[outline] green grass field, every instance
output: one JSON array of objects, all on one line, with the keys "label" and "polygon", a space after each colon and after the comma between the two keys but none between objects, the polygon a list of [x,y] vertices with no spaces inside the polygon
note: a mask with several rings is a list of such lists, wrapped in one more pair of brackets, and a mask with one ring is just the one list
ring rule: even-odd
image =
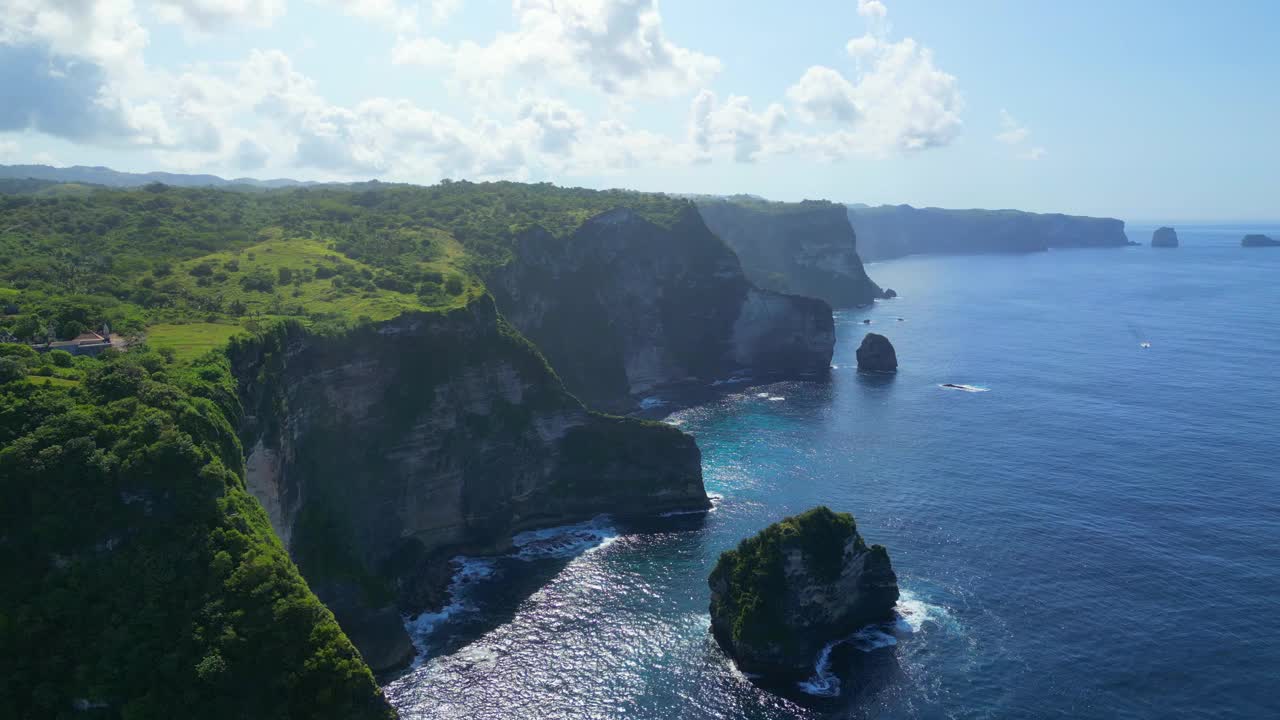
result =
[{"label": "green grass field", "polygon": [[[451,237],[442,233],[432,239],[432,258],[417,263],[423,270],[438,272],[444,277],[457,277],[463,281],[464,292],[456,295],[441,291],[437,296],[424,298],[416,294],[383,288],[356,288],[343,278],[317,276],[317,269],[347,266],[364,278],[375,277],[378,269],[344,256],[327,241],[300,237],[285,238],[277,227],[261,232],[262,242],[239,250],[210,254],[182,263],[173,276],[193,295],[216,300],[226,309],[239,302],[245,309],[244,317],[263,315],[293,317],[324,313],[354,319],[365,317],[378,321],[390,319],[406,311],[446,309],[462,306],[484,290],[477,281],[455,268],[464,252]],[[273,283],[269,290],[245,288],[243,281],[256,275],[270,277]],[[202,285],[190,272],[203,266],[215,273]],[[289,271],[290,278],[286,283],[280,274],[282,269]]]},{"label": "green grass field", "polygon": [[189,324],[161,324],[148,327],[146,337],[146,343],[157,349],[172,348],[178,361],[188,361],[202,355],[210,350],[224,346],[231,337],[242,331],[241,327],[237,325],[208,323],[191,323]]},{"label": "green grass field", "polygon": [[44,385],[47,381],[50,385],[60,387],[75,387],[81,385],[79,380],[50,376],[28,375],[27,379],[30,383],[38,385]]}]

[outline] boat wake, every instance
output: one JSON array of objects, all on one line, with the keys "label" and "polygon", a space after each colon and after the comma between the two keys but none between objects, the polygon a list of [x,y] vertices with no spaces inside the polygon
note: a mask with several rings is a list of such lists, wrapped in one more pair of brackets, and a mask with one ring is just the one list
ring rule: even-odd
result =
[{"label": "boat wake", "polygon": [[965,384],[947,383],[943,383],[938,386],[944,389],[974,393],[989,392],[990,389],[985,387]]}]

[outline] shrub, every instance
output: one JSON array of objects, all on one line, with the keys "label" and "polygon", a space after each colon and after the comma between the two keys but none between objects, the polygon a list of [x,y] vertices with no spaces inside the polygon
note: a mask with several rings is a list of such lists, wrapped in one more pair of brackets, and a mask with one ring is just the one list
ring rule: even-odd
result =
[{"label": "shrub", "polygon": [[24,378],[26,374],[26,369],[23,363],[12,357],[0,357],[0,384],[7,383]]}]

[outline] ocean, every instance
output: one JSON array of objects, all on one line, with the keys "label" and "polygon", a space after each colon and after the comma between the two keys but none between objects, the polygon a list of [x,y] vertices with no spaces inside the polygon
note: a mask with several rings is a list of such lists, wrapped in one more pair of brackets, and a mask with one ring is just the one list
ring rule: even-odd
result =
[{"label": "ocean", "polygon": [[[837,346],[829,379],[731,387],[723,397],[666,418],[697,437],[714,511],[627,524],[604,517],[580,525],[521,535],[511,556],[462,560],[450,608],[415,621],[422,661],[386,688],[404,718],[751,718],[1280,718],[1280,455],[1280,249],[1242,249],[1238,240],[1248,230],[1280,235],[1274,226],[1178,227],[1183,247],[1053,251],[1039,254],[909,258],[867,266],[873,280],[900,293],[897,299],[837,315]],[[736,671],[710,636],[706,579],[719,554],[773,521],[820,504],[855,515],[864,538],[888,547],[903,593],[899,621],[832,646],[808,684],[763,690]],[[887,334],[897,349],[901,371],[889,377],[858,374],[853,353],[867,330]],[[1130,238],[1147,244],[1153,227],[1129,226]]]}]

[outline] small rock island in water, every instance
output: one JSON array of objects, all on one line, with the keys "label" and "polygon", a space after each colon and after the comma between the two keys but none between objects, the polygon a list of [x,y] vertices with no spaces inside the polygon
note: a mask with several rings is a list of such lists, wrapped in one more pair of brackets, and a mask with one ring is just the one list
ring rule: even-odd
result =
[{"label": "small rock island in water", "polygon": [[857,363],[859,370],[874,372],[896,372],[898,366],[895,349],[886,336],[875,333],[867,333],[856,352]]},{"label": "small rock island in water", "polygon": [[1159,227],[1153,234],[1151,245],[1154,248],[1177,248],[1179,244],[1178,238],[1175,230],[1170,227]]},{"label": "small rock island in water", "polygon": [[1241,243],[1242,247],[1280,247],[1280,241],[1263,234],[1247,234],[1242,239]]},{"label": "small rock island in water", "polygon": [[812,674],[817,657],[826,643],[848,636],[864,626],[892,619],[900,591],[886,549],[878,545],[868,546],[859,534],[853,517],[821,506],[771,525],[721,556],[709,578],[711,627],[715,639],[742,671],[775,681],[800,680]]}]

